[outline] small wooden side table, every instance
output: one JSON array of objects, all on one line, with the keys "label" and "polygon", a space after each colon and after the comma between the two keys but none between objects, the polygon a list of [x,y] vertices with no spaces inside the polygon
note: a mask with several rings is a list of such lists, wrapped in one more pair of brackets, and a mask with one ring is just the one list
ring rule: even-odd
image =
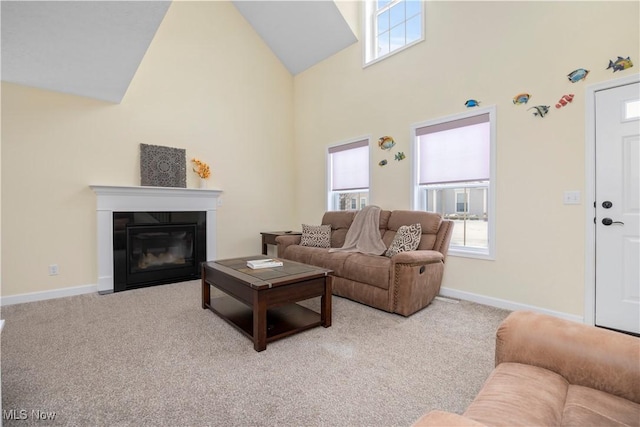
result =
[{"label": "small wooden side table", "polygon": [[269,244],[273,245],[277,245],[276,237],[282,235],[300,235],[303,233],[296,231],[273,231],[269,232],[261,232],[262,238],[262,254],[267,256],[267,245]]}]

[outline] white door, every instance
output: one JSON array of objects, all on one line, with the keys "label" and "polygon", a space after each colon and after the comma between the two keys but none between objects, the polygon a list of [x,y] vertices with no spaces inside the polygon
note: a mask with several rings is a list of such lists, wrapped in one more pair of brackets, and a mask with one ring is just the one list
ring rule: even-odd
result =
[{"label": "white door", "polygon": [[596,127],[595,144],[595,214],[596,267],[595,325],[640,334],[640,175],[639,171],[640,155],[640,82],[595,92],[595,123]]}]

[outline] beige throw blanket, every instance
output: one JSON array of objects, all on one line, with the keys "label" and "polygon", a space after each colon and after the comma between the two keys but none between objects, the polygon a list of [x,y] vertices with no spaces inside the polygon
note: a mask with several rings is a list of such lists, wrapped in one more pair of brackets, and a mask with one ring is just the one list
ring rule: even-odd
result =
[{"label": "beige throw blanket", "polygon": [[377,206],[372,205],[364,208],[357,213],[345,237],[344,245],[340,248],[332,248],[328,252],[336,252],[340,251],[347,252],[359,252],[372,255],[382,255],[387,249],[381,238],[379,228],[379,220],[381,209]]}]

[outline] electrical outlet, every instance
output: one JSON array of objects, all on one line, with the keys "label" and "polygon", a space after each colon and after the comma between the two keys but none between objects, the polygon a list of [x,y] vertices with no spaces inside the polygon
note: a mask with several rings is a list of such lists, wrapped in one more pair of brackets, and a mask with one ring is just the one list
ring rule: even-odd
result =
[{"label": "electrical outlet", "polygon": [[58,265],[56,264],[51,264],[53,265],[49,265],[49,275],[58,275],[59,273]]}]

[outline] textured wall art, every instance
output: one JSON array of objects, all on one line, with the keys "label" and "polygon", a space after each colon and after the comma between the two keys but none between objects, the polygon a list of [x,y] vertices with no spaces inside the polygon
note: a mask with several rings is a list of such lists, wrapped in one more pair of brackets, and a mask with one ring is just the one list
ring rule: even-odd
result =
[{"label": "textured wall art", "polygon": [[144,144],[140,144],[140,159],[141,181],[141,186],[175,187],[186,188],[186,150],[176,148]]}]

